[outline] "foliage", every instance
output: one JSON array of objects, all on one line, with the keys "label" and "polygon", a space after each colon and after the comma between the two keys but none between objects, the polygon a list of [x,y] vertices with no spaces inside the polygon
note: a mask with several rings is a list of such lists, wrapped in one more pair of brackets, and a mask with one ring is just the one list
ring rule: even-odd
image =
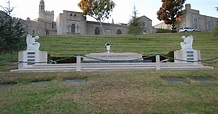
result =
[{"label": "foliage", "polygon": [[92,17],[98,21],[99,22],[100,22],[101,27],[104,33],[105,34],[104,30],[102,26],[102,23],[101,22],[110,17],[110,11],[111,13],[114,7],[115,7],[115,3],[111,0],[81,0],[78,4],[78,5],[83,12],[84,15],[88,15]]},{"label": "foliage", "polygon": [[[55,61],[58,63],[76,63],[76,57],[72,56],[74,57],[59,57],[49,56],[49,60],[52,62],[53,61]],[[52,61],[51,61],[51,60],[52,60]]]},{"label": "foliage", "polygon": [[131,16],[132,18],[131,17],[130,22],[138,17],[137,16],[138,13],[134,4],[133,13],[132,11],[133,15]]},{"label": "foliage", "polygon": [[9,12],[0,11],[0,16],[1,14],[0,21],[0,51],[1,49],[0,53],[13,53],[14,51],[18,51],[24,48],[25,44],[25,40],[23,36],[24,34],[24,28],[22,27],[21,20],[17,18],[13,17],[11,17]]},{"label": "foliage", "polygon": [[172,31],[168,29],[158,28],[157,27],[157,32],[155,33],[171,33]]},{"label": "foliage", "polygon": [[131,34],[138,35],[143,33],[143,27],[144,27],[142,22],[140,22],[140,18],[135,18],[134,20],[134,17],[130,23],[129,22],[128,30],[128,34]]},{"label": "foliage", "polygon": [[161,6],[158,12],[157,11],[157,16],[159,17],[157,17],[160,21],[162,20],[166,23],[164,24],[168,24],[172,25],[172,31],[175,32],[176,32],[176,29],[175,24],[177,20],[177,19],[181,18],[182,14],[182,12],[183,4],[184,4],[186,0],[162,0],[162,8]]}]

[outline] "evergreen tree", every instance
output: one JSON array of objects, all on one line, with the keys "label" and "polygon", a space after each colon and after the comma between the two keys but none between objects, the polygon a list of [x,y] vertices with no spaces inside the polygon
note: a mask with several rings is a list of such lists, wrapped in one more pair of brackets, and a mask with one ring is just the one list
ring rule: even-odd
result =
[{"label": "evergreen tree", "polygon": [[131,20],[136,19],[138,14],[138,11],[136,9],[135,4],[133,10],[133,15]]},{"label": "evergreen tree", "polygon": [[131,16],[131,17],[128,28],[128,34],[132,34],[136,35],[144,33],[143,32],[143,24],[139,21],[140,19],[141,18],[137,17],[138,12],[137,11],[135,5],[134,6],[132,14],[133,12],[133,16]]},{"label": "evergreen tree", "polygon": [[25,46],[24,28],[22,26],[21,20],[17,18],[13,17],[10,16],[10,15],[12,11],[9,4],[9,6],[8,8],[4,8],[5,11],[1,11],[0,9],[0,52],[1,54],[6,53],[12,53],[16,51],[18,51],[24,48]]},{"label": "evergreen tree", "polygon": [[134,19],[129,23],[128,30],[128,34],[131,34],[138,35],[143,33],[143,23],[142,23],[138,20],[140,20],[140,18],[136,18]]},{"label": "evergreen tree", "polygon": [[157,17],[160,21],[162,20],[166,23],[164,24],[168,24],[172,25],[172,31],[175,32],[176,32],[176,29],[175,24],[177,20],[177,18],[181,18],[182,14],[182,12],[183,4],[184,4],[186,0],[162,0],[162,8],[161,6],[158,12],[157,11],[157,16],[159,17]]}]

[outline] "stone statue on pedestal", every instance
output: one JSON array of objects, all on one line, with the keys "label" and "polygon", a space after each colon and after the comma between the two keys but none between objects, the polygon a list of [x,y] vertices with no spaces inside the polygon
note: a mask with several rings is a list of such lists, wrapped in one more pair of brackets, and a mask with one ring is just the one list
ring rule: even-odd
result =
[{"label": "stone statue on pedestal", "polygon": [[192,50],[193,48],[192,49],[193,41],[193,36],[191,35],[187,37],[186,36],[182,36],[182,37],[184,41],[179,43],[181,44],[180,45],[182,49],[180,50]]},{"label": "stone statue on pedestal", "polygon": [[108,41],[105,45],[106,47],[107,53],[110,53],[110,43]]},{"label": "stone statue on pedestal", "polygon": [[41,44],[35,41],[40,38],[38,37],[40,36],[31,37],[33,36],[29,34],[26,36],[27,50],[39,50],[40,45]]}]

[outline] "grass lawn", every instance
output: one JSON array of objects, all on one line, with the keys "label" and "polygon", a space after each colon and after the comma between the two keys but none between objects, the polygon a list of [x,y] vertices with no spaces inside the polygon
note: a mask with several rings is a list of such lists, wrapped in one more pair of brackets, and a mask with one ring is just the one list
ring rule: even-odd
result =
[{"label": "grass lawn", "polygon": [[[218,70],[192,71],[140,71],[126,71],[104,72],[76,72],[54,73],[0,73],[1,81],[11,83],[17,83],[16,85],[12,85],[5,87],[0,87],[0,113],[11,113],[9,114],[18,113],[89,113],[158,113],[194,113],[199,114],[204,113],[213,114],[218,113],[218,80],[217,76]],[[176,77],[183,78],[185,82],[168,82],[163,79],[168,77]],[[86,82],[80,83],[75,83],[65,82],[64,79],[73,79],[75,78],[79,79],[81,78],[86,80]],[[31,84],[32,81],[49,80],[51,81],[47,84],[37,85]],[[212,81],[202,82],[198,81],[195,79],[200,78],[210,78]]]},{"label": "grass lawn", "polygon": [[[212,63],[203,63],[204,65],[213,66],[215,70],[203,70],[171,71],[165,70],[161,71],[149,70],[144,71],[140,70],[100,72],[73,72],[39,73],[10,73],[8,70],[17,66],[0,66],[0,114],[27,113],[111,113],[176,113],[213,114],[218,113],[218,63],[215,61],[209,61]],[[106,51],[104,45],[107,41],[111,43],[111,52],[135,52],[145,55],[162,54],[166,54],[170,51],[179,50],[180,48],[179,42],[183,41],[181,37],[183,35],[188,35],[192,34],[194,38],[193,48],[201,51],[201,56],[202,60],[218,57],[218,38],[209,33],[184,33],[172,34],[169,33],[165,34],[154,34],[137,36],[125,35],[116,35],[94,36],[85,35],[63,36],[41,36],[39,40],[41,44],[40,50],[46,51],[52,56],[63,57],[67,57],[79,54],[85,54]],[[72,83],[64,81],[66,79],[85,79],[86,81],[82,83]],[[178,78],[183,80],[185,82],[169,82],[165,80],[168,78]],[[48,84],[35,85],[30,83],[39,81],[49,81]],[[198,78],[209,79],[209,81],[202,82],[197,80]],[[11,84],[6,86],[3,84]]]},{"label": "grass lawn", "polygon": [[[41,44],[40,50],[43,50],[48,52],[51,56],[66,57],[70,57],[79,54],[98,53],[106,52],[105,45],[106,41],[111,43],[111,52],[132,52],[139,53],[145,56],[149,55],[160,54],[167,54],[168,52],[181,49],[180,44],[183,40],[180,36],[187,35],[185,36],[192,35],[194,36],[193,48],[201,51],[201,56],[202,60],[205,60],[213,58],[218,57],[218,38],[211,33],[202,33],[198,32],[196,33],[180,33],[174,34],[170,33],[141,35],[137,36],[129,35],[104,35],[106,36],[96,35],[92,36],[88,35],[80,35],[56,36],[58,35],[52,36],[44,36],[40,37],[39,41]],[[218,68],[218,64],[212,62],[212,64],[208,65]]]}]

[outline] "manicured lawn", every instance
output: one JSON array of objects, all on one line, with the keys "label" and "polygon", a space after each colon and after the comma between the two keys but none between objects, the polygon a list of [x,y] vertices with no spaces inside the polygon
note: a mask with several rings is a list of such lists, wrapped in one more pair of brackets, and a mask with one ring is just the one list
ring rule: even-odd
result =
[{"label": "manicured lawn", "polygon": [[[0,87],[0,113],[11,113],[9,114],[18,113],[198,113],[204,113],[213,114],[218,113],[218,80],[217,76],[218,72],[217,70],[191,71],[126,71],[104,72],[82,72],[48,73],[0,73],[1,81],[5,81],[17,83],[16,85],[12,85],[5,87]],[[164,79],[170,77],[178,77],[184,79],[184,82],[168,82]],[[64,79],[75,79],[73,78],[81,79],[81,78],[86,80],[86,82],[76,83],[65,82]],[[47,84],[37,85],[31,84],[32,81],[49,80],[51,81]],[[209,78],[211,81],[201,82],[197,81],[196,79],[201,77],[202,78]]]},{"label": "manicured lawn", "polygon": [[[149,70],[111,71],[107,72],[103,71],[97,72],[66,72],[44,73],[13,73],[7,72],[12,68],[16,68],[16,66],[0,66],[0,114],[27,113],[111,113],[188,113],[200,114],[203,113],[213,114],[218,113],[218,65],[217,60],[211,61],[207,61],[211,63],[202,63],[205,65],[212,66],[216,69],[212,70],[170,71],[166,70],[161,71]],[[194,37],[193,49],[201,50],[201,56],[202,60],[218,57],[218,38],[210,33],[182,33],[174,34],[168,33],[166,34],[154,34],[137,36],[127,35],[113,35],[97,36],[83,35],[61,36],[41,36],[39,40],[41,44],[40,50],[48,52],[51,56],[62,57],[66,57],[73,56],[77,54],[86,54],[106,51],[104,44],[107,42],[111,42],[111,52],[135,52],[145,55],[162,54],[166,54],[170,51],[176,50],[180,50],[179,42],[183,41],[181,37],[183,35],[188,35],[192,34]],[[85,82],[81,83],[74,83],[66,82],[65,79],[85,79]],[[184,80],[184,82],[170,82],[165,80],[168,78],[178,78]],[[48,84],[35,85],[30,83],[38,81],[49,81]],[[198,78],[206,80],[207,81],[199,81]]]}]

